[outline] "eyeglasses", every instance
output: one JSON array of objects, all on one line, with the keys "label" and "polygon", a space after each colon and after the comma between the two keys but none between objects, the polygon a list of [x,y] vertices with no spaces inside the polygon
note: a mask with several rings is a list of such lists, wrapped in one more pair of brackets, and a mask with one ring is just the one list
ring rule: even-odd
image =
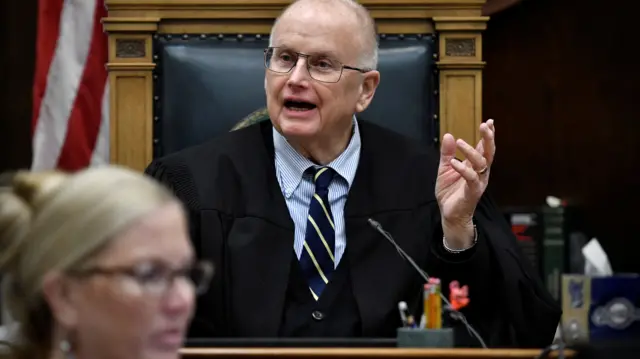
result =
[{"label": "eyeglasses", "polygon": [[285,48],[277,47],[270,47],[264,50],[265,56],[265,68],[276,73],[289,73],[296,65],[300,57],[307,58],[306,64],[310,77],[318,81],[328,83],[335,83],[340,80],[344,69],[357,71],[363,73],[369,72],[370,70],[363,69],[345,65],[337,60],[324,55],[314,54],[310,55],[297,52]]},{"label": "eyeglasses", "polygon": [[168,291],[178,277],[185,279],[194,286],[196,294],[202,294],[207,291],[212,277],[214,273],[214,268],[213,264],[207,261],[200,261],[189,267],[178,269],[172,269],[163,264],[155,262],[146,262],[131,267],[109,268],[99,268],[97,267],[84,270],[68,272],[75,277],[84,277],[97,275],[110,276],[123,276],[134,281],[146,292],[153,295],[162,295]]}]

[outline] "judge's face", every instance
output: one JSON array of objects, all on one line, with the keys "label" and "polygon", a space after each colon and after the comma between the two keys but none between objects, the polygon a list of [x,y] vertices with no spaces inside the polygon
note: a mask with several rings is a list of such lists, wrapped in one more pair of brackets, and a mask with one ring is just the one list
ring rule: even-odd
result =
[{"label": "judge's face", "polygon": [[71,318],[67,324],[75,334],[76,350],[101,353],[96,357],[131,358],[179,358],[178,351],[182,346],[186,330],[193,312],[195,285],[183,275],[192,264],[193,256],[184,215],[180,207],[172,202],[138,221],[114,239],[92,262],[88,267],[96,269],[93,274],[79,279],[70,278],[71,300],[66,318]]},{"label": "judge's face", "polygon": [[[331,8],[324,6],[315,6],[311,3],[297,6],[286,12],[275,26],[270,45],[275,48],[271,53],[267,51],[266,57],[271,59],[270,70],[266,70],[265,87],[270,118],[277,130],[289,139],[296,139],[302,143],[326,140],[336,136],[343,137],[344,131],[351,131],[351,124],[353,115],[366,109],[370,102],[378,82],[378,71],[371,71],[364,74],[356,70],[342,69],[342,65],[360,67],[362,48],[362,31],[354,14],[338,5]],[[274,67],[281,72],[273,71]]]}]

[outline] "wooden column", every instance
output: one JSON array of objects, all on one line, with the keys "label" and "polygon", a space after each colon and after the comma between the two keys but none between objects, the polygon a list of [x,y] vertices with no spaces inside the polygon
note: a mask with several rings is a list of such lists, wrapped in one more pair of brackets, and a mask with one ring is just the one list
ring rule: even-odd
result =
[{"label": "wooden column", "polygon": [[440,75],[440,136],[448,132],[454,134],[455,138],[460,138],[475,146],[479,140],[479,126],[482,121],[482,70],[485,64],[482,58],[482,37],[481,32],[485,29],[488,17],[434,17],[435,28],[439,36],[439,60],[437,64]]},{"label": "wooden column", "polygon": [[109,37],[109,58],[107,66],[109,75],[110,97],[110,162],[142,171],[152,159],[153,126],[152,122],[153,106],[153,78],[152,72],[155,66],[152,51],[152,41],[153,35],[157,30],[159,19],[149,18],[124,18],[110,17],[103,20],[105,30]]}]

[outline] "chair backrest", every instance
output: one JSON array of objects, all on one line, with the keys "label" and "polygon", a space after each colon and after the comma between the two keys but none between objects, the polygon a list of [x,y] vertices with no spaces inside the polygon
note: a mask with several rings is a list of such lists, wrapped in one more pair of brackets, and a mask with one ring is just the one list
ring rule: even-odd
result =
[{"label": "chair backrest", "polygon": [[[229,0],[105,0],[109,15],[103,22],[109,35],[109,57],[111,132],[111,162],[141,170],[153,159],[205,141],[230,130],[244,119],[265,107],[263,49],[268,45],[268,35],[274,20],[292,0],[254,0],[244,2]],[[481,16],[483,0],[361,0],[375,19],[380,35],[379,67],[381,82],[371,106],[358,117],[381,125],[429,145],[435,145],[443,132],[447,131],[473,144],[479,139],[478,128],[481,121],[482,56],[480,36],[488,18]]]},{"label": "chair backrest", "polygon": [[[161,35],[156,43],[158,61],[156,86],[153,92],[159,96],[156,116],[160,119],[156,122],[158,143],[153,156],[164,155],[200,143],[230,130],[245,117],[266,106],[264,88],[264,48],[268,46],[268,36],[177,37]],[[434,57],[435,43],[432,35],[408,36],[386,36],[380,40],[379,67],[381,82],[371,106],[359,116],[430,145],[439,131],[435,120],[437,79]]]}]

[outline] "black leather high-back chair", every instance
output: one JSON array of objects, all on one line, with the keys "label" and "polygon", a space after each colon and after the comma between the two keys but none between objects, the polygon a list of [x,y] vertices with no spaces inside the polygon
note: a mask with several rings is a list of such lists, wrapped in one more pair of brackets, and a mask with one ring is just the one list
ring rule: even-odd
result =
[{"label": "black leather high-back chair", "polygon": [[[154,40],[154,57],[156,61],[154,88],[155,103],[154,114],[154,157],[163,156],[200,143],[231,130],[250,115],[259,112],[254,118],[264,119],[264,111],[260,112],[267,105],[264,90],[264,58],[263,51],[268,45],[268,35],[244,35],[192,36],[161,34]],[[376,123],[429,145],[433,144],[439,135],[438,110],[438,78],[435,64],[436,52],[436,41],[432,34],[424,35],[380,35],[379,67],[381,82],[371,105],[359,118]]]}]

